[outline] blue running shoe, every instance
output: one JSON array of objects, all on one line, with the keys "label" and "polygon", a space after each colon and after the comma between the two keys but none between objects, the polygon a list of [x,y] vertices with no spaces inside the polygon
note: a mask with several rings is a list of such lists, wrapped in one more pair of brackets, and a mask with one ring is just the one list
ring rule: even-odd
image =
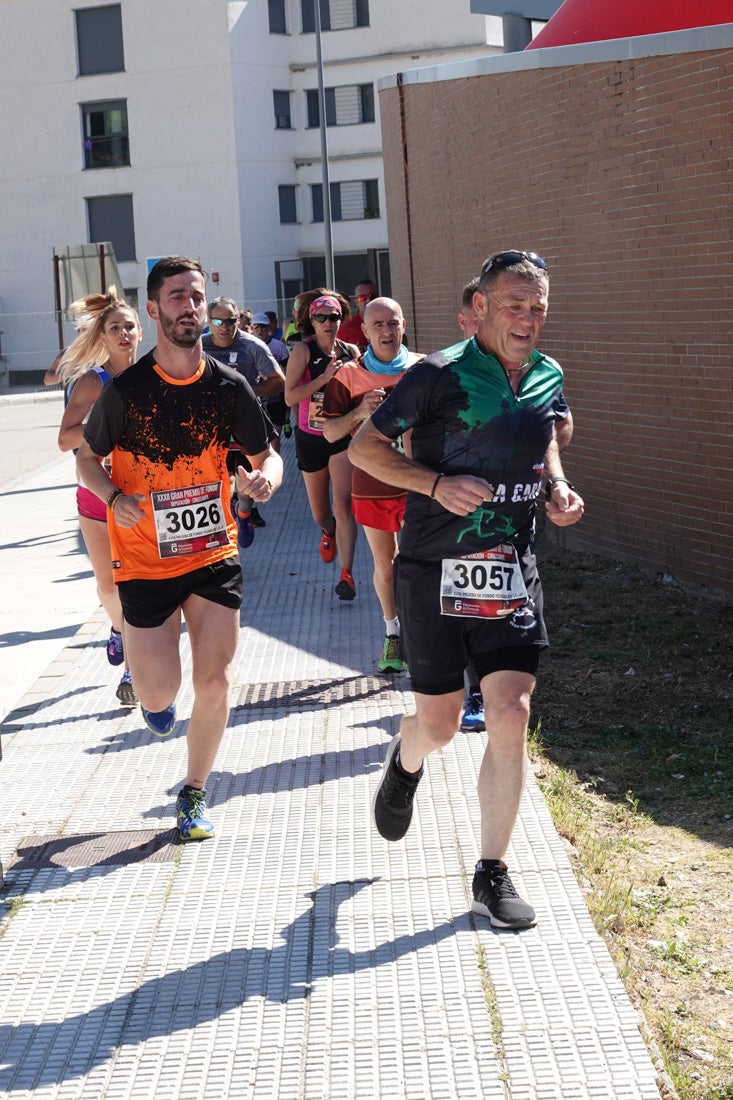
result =
[{"label": "blue running shoe", "polygon": [[179,793],[176,803],[177,826],[180,840],[184,842],[194,840],[202,840],[215,836],[215,830],[213,824],[206,816],[207,810],[205,791],[185,785]]},{"label": "blue running shoe", "polygon": [[238,534],[237,540],[240,547],[247,548],[252,545],[254,538],[255,526],[259,525],[255,521],[255,515],[256,509],[252,508],[247,512],[240,510],[239,501],[236,491],[232,496],[231,505],[233,515],[237,524]]},{"label": "blue running shoe", "polygon": [[111,627],[109,638],[106,645],[106,651],[108,662],[113,666],[118,666],[122,664],[124,660],[123,641],[121,633]]},{"label": "blue running shoe", "polygon": [[174,702],[162,712],[155,712],[149,711],[141,706],[143,718],[149,730],[159,737],[164,738],[170,734],[174,727],[176,719],[176,708]]},{"label": "blue running shoe", "polygon": [[235,515],[238,531],[238,545],[243,548],[247,548],[253,544],[255,529],[252,517],[251,512],[243,513],[237,508]]},{"label": "blue running shoe", "polygon": [[484,705],[482,695],[480,691],[469,692],[465,700],[460,726],[461,731],[486,731],[485,720]]}]

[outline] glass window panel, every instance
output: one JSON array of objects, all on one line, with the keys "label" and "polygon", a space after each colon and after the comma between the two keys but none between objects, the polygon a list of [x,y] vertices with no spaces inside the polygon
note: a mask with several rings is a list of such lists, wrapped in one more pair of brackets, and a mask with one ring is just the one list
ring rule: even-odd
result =
[{"label": "glass window panel", "polygon": [[318,93],[317,89],[306,90],[307,112],[307,124],[308,128],[317,128],[320,124],[320,117]]},{"label": "glass window panel", "polygon": [[83,131],[84,165],[86,169],[128,166],[130,162],[126,100],[86,104],[81,105]]},{"label": "glass window panel", "polygon": [[101,196],[86,199],[88,218],[90,243],[112,242],[117,261],[134,261],[136,258],[132,194],[123,195]]},{"label": "glass window panel", "polygon": [[291,129],[290,91],[283,91],[273,90],[273,94],[275,118],[275,125],[277,129]]},{"label": "glass window panel", "polygon": [[[314,0],[301,0],[301,11],[302,33],[315,33],[315,28],[314,16],[315,16]],[[329,0],[320,0],[321,26],[322,31],[326,31],[331,29],[331,21]]]},{"label": "glass window panel", "polygon": [[270,34],[287,34],[285,8],[285,0],[268,0],[268,8],[269,28]]},{"label": "glass window panel", "polygon": [[312,219],[313,223],[320,223],[324,221],[323,200],[323,192],[321,184],[311,184]]},{"label": "glass window panel", "polygon": [[75,13],[78,71],[80,76],[111,72],[124,71],[124,56],[121,11],[121,4],[79,9]]},{"label": "glass window panel", "polygon": [[375,120],[374,87],[372,83],[366,84],[360,86],[361,105],[361,122],[367,123],[376,121]]},{"label": "glass window panel", "polygon": [[379,218],[380,214],[378,180],[376,179],[364,180],[364,200],[365,206],[364,213],[364,217],[368,219],[373,218]]},{"label": "glass window panel", "polygon": [[296,189],[294,185],[279,185],[278,190],[280,221],[281,224],[293,224],[297,223],[296,195]]}]

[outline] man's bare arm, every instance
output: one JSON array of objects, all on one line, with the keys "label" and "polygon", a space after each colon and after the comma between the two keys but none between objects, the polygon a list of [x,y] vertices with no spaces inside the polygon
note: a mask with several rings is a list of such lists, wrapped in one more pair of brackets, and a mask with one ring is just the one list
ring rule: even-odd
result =
[{"label": "man's bare arm", "polygon": [[447,475],[419,464],[393,447],[392,440],[378,432],[370,420],[366,420],[354,437],[349,448],[349,456],[353,463],[387,484],[426,495],[434,499],[446,510],[458,515],[468,515],[493,495],[493,487],[484,479],[468,475]]}]

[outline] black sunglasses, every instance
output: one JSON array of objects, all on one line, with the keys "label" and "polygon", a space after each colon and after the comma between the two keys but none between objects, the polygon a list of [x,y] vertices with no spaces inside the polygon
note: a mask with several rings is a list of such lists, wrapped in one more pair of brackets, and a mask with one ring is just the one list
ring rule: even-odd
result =
[{"label": "black sunglasses", "polygon": [[311,320],[318,323],[323,324],[327,322],[337,323],[337,322],[341,321],[341,314],[331,314],[327,315],[318,313],[312,316]]},{"label": "black sunglasses", "polygon": [[238,324],[238,318],[228,318],[224,319],[218,318],[211,318],[211,322],[212,326],[219,328],[223,325],[228,326],[232,326]]},{"label": "black sunglasses", "polygon": [[482,267],[479,278],[481,282],[491,270],[505,268],[519,263],[524,259],[543,271],[547,271],[547,263],[543,257],[533,252],[511,250],[496,254],[488,259]]}]

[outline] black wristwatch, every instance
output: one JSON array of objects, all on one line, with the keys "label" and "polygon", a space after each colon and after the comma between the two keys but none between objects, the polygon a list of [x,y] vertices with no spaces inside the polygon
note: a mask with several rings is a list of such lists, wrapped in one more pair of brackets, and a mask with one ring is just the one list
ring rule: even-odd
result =
[{"label": "black wristwatch", "polygon": [[574,490],[575,486],[566,478],[562,476],[555,477],[548,478],[545,488],[545,496],[548,501],[551,500],[552,492],[555,484],[561,482],[568,485],[569,489]]}]

